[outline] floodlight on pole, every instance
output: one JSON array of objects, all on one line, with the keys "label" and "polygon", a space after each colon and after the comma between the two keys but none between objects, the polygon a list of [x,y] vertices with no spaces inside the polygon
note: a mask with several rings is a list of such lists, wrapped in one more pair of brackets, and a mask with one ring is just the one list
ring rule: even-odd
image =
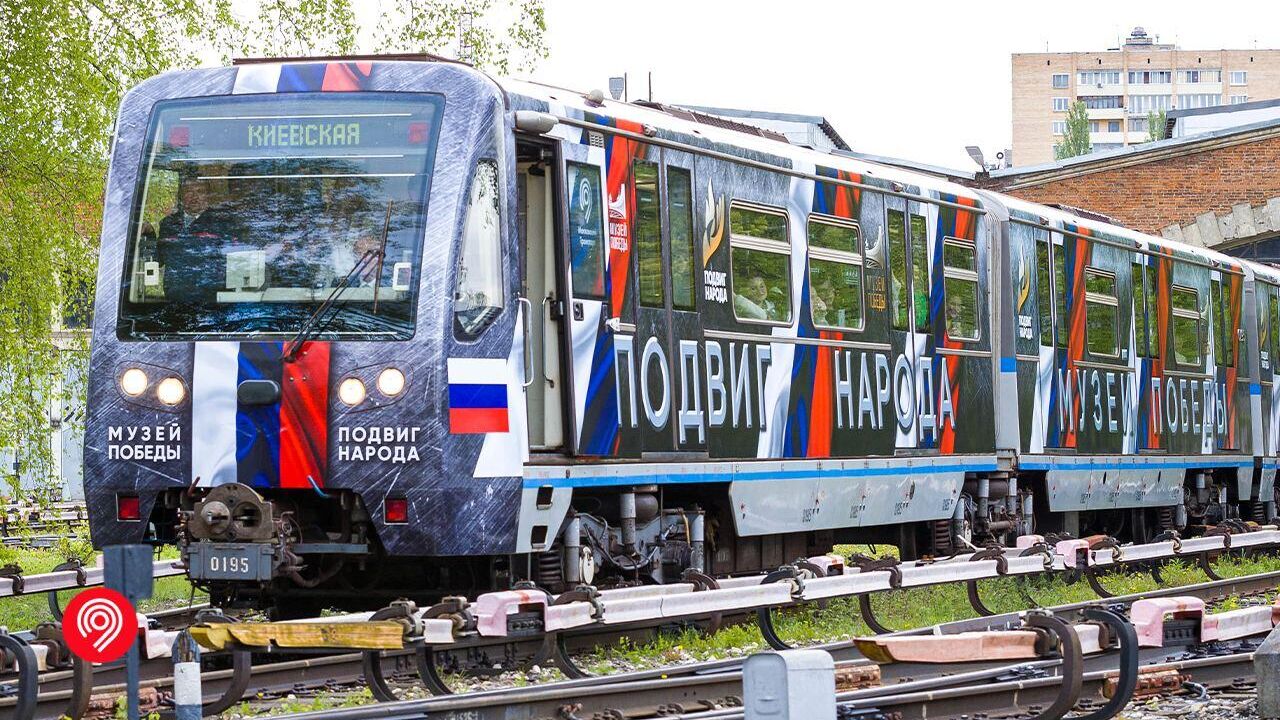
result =
[{"label": "floodlight on pole", "polygon": [[985,171],[987,168],[982,150],[977,146],[971,146],[965,146],[966,151],[971,159],[983,170]]},{"label": "floodlight on pole", "polygon": [[626,88],[626,78],[623,76],[610,77],[608,85],[610,94],[615,101],[622,99]]}]

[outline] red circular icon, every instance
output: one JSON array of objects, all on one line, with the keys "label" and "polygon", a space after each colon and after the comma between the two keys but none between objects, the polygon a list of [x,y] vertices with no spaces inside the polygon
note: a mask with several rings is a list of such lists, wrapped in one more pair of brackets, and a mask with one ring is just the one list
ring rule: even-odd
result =
[{"label": "red circular icon", "polygon": [[70,651],[84,660],[95,663],[111,662],[124,656],[137,638],[138,626],[136,613],[130,602],[119,592],[107,588],[99,587],[85,590],[76,595],[66,606],[62,626],[64,639]]}]

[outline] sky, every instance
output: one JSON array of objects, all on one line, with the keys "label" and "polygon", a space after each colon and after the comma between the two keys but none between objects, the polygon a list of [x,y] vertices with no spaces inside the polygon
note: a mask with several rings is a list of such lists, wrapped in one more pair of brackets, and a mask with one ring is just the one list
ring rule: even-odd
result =
[{"label": "sky", "polygon": [[1023,2],[775,2],[707,0],[653,0],[625,3],[608,0],[545,0],[550,57],[539,64],[530,78],[579,90],[601,89],[607,93],[609,76],[629,74],[631,99],[647,96],[646,75],[652,71],[653,99],[660,102],[824,115],[855,151],[899,157],[961,169],[975,169],[963,147],[980,145],[989,160],[1011,143],[1011,53],[1087,51],[1111,48],[1137,24],[1160,39],[1187,49],[1280,48],[1280,6],[1264,2],[1200,1]]},{"label": "sky", "polygon": [[[550,56],[523,77],[584,92],[597,88],[607,93],[609,76],[629,74],[631,100],[647,97],[650,72],[655,102],[824,115],[854,150],[967,170],[975,169],[964,148],[977,144],[990,162],[1011,144],[1011,53],[1093,51],[1115,47],[1138,25],[1161,42],[1173,42],[1185,49],[1280,48],[1280,4],[1237,0],[1128,0],[1057,2],[1034,0],[906,1],[764,0],[544,0]],[[382,5],[396,0],[352,0],[359,22],[368,29],[376,25]],[[238,14],[252,15],[262,0],[232,0]],[[520,0],[494,1],[496,14]],[[360,52],[376,52],[366,31]]]}]

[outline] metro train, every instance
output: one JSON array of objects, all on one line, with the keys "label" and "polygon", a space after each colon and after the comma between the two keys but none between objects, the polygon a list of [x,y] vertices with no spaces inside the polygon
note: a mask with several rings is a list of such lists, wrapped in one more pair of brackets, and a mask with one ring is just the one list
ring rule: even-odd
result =
[{"label": "metro train", "polygon": [[180,546],[189,577],[217,602],[274,607],[280,616],[410,597],[423,602],[531,582],[547,590],[673,581],[693,570],[714,576],[759,573],[847,542],[894,543],[905,557],[946,554],[1035,532],[1103,533],[1138,541],[1168,530],[1191,533],[1235,519],[1265,522],[1275,519],[1278,412],[1272,360],[1280,349],[1280,270],[1110,225],[1079,211],[1043,206],[848,156],[797,146],[767,131],[687,109],[491,77],[457,62],[338,58],[170,72],[144,81],[123,99],[112,150],[93,326],[84,478],[94,544],[147,542]]}]

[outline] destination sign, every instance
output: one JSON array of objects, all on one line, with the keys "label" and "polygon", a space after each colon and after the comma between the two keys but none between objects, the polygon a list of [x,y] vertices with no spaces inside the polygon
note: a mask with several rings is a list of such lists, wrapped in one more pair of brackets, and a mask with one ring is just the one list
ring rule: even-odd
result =
[{"label": "destination sign", "polygon": [[361,140],[361,124],[357,122],[275,122],[273,123],[256,123],[247,125],[248,147],[326,147],[359,145]]}]

